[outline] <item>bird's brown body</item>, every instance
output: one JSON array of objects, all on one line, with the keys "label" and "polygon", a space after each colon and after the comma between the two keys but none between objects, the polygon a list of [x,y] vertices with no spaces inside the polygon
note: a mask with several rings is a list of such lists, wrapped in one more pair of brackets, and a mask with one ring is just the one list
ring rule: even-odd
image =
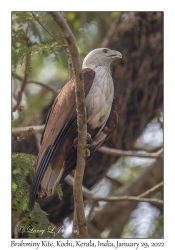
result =
[{"label": "bird's brown body", "polygon": [[[76,101],[75,94],[75,81],[73,77],[63,88],[55,100],[49,112],[44,130],[41,139],[41,145],[38,156],[36,166],[36,173],[31,188],[29,205],[32,210],[35,200],[38,194],[41,197],[53,194],[55,188],[65,176],[75,168],[76,164],[76,151],[72,147],[74,139],[77,138]],[[93,60],[90,60],[94,64],[90,64],[90,69],[86,65],[83,71],[84,85],[86,112],[87,110],[87,131],[91,136],[92,142],[89,148],[91,156],[87,160],[93,155],[95,151],[107,141],[115,130],[118,121],[119,105],[117,99],[113,97],[113,84],[109,69],[110,63],[115,59],[107,58],[109,64],[101,65],[94,60],[98,60],[103,56],[103,49],[98,49],[97,57]],[[111,57],[117,53],[105,48],[109,51],[108,53]],[[88,55],[85,62],[90,61]],[[102,72],[102,78],[100,78],[99,72]],[[106,59],[102,58],[100,63]],[[121,54],[117,52],[120,57],[121,59]]]}]

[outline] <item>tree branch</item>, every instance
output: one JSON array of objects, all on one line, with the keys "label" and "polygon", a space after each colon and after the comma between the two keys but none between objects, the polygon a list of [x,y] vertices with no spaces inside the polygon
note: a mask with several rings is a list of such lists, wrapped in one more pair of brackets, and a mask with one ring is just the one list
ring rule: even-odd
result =
[{"label": "tree branch", "polygon": [[[29,80],[25,83],[30,84],[36,84],[41,86],[47,89],[53,93],[55,95],[56,95],[61,91],[59,90],[57,91],[53,88],[52,87],[41,82],[36,81],[32,80]],[[12,76],[20,81],[23,81],[23,77],[15,73],[12,73]]]},{"label": "tree branch", "polygon": [[141,140],[137,140],[132,147],[132,149],[136,151],[140,150],[148,152],[155,152],[159,150],[163,147],[163,144],[161,144],[158,146],[154,146],[150,144],[142,142]]},{"label": "tree branch", "polygon": [[42,125],[30,126],[22,127],[12,128],[12,135],[15,136],[19,135],[21,133],[25,132],[30,129],[32,128],[34,130],[33,133],[38,133],[36,132],[41,133],[43,130],[45,125],[44,124]]},{"label": "tree branch", "polygon": [[25,218],[25,216],[24,211],[19,217],[15,219],[15,220],[12,224],[12,229],[13,229],[12,233],[14,234],[14,238],[19,238],[19,229],[20,225],[23,221]]},{"label": "tree branch", "polygon": [[72,229],[72,233],[71,237],[74,238],[78,238],[79,233],[78,229],[77,218],[76,210],[74,210],[73,225]]},{"label": "tree branch", "polygon": [[[89,200],[93,199],[93,195],[89,189],[88,189],[84,186],[82,186],[82,188],[83,196]],[[73,187],[74,185],[74,179],[70,174],[66,176],[64,180],[71,186]]]},{"label": "tree branch", "polygon": [[98,149],[99,152],[111,155],[120,156],[129,156],[145,158],[159,158],[161,157],[163,152],[163,148],[162,148],[155,153],[138,153],[134,151],[125,151],[111,148],[105,147],[104,146]]},{"label": "tree branch", "polygon": [[120,187],[124,184],[123,183],[116,179],[109,177],[111,176],[106,175],[105,178],[110,181],[115,185],[118,187]]},{"label": "tree branch", "polygon": [[[70,51],[68,45],[68,44],[65,37],[63,31],[62,34],[64,41],[67,46],[66,50],[67,52],[68,60],[68,64],[69,78],[70,80],[74,75],[73,68],[71,54],[70,56]],[[66,13],[64,12],[62,12],[63,17],[65,18],[65,23],[66,21]]]},{"label": "tree branch", "polygon": [[[12,119],[13,117],[13,112],[17,111],[15,110],[19,110],[22,108],[19,106],[22,98],[22,95],[27,84],[27,67],[28,55],[26,55],[25,57],[25,61],[24,78],[23,77],[22,82],[20,90],[18,93],[18,95],[16,99],[17,99],[17,103],[16,104],[12,109]],[[29,45],[30,47],[29,42],[27,38],[28,29],[28,25],[27,23],[27,27],[24,33],[24,38],[26,42],[26,46],[29,47]]]},{"label": "tree branch", "polygon": [[[160,158],[163,152],[163,148],[154,153],[143,153],[143,154],[132,151],[126,151],[114,149],[106,147],[102,147],[97,150],[100,152],[105,153],[111,155],[125,156],[129,156],[145,158]],[[34,132],[42,132],[44,125],[39,125],[35,126],[30,126],[26,127],[12,128],[12,135],[18,135],[22,132],[26,132],[25,131],[32,127],[34,130]],[[108,179],[114,182],[115,180],[114,180],[108,176],[105,177]],[[117,181],[116,182],[116,184],[119,186],[123,185]]]},{"label": "tree branch", "polygon": [[163,187],[163,181],[161,182],[148,190],[145,192],[139,195],[140,198],[151,195],[152,193],[156,191],[160,188]]},{"label": "tree branch", "polygon": [[[96,197],[92,194],[90,190],[83,186],[83,193],[84,197],[88,199],[90,203],[94,204],[94,202],[96,203],[99,201],[115,202],[118,201],[131,201],[144,202],[148,202],[154,204],[161,205],[159,204],[163,205],[163,201],[158,199],[150,198],[144,198],[144,197],[149,195],[154,192],[158,189],[163,186],[163,182],[161,182],[145,192],[137,196],[122,196],[118,197],[114,196],[115,197]],[[65,180],[69,185],[73,186],[74,184],[74,180],[72,176],[70,175],[68,175],[65,179]]]},{"label": "tree branch", "polygon": [[88,223],[91,219],[96,205],[94,202],[91,206],[89,213],[87,217],[87,221]]},{"label": "tree branch", "polygon": [[150,198],[141,198],[140,196],[136,197],[138,196],[122,196],[120,197],[109,197],[103,198],[97,197],[93,197],[93,200],[97,202],[100,201],[114,202],[123,201],[129,201],[144,202],[148,202],[152,204],[156,204],[161,205],[159,204],[163,205],[163,201],[158,199]]},{"label": "tree branch", "polygon": [[107,46],[112,37],[113,36],[117,26],[119,23],[122,13],[123,12],[120,12],[115,19],[112,24],[108,32],[101,45],[102,48]]},{"label": "tree branch", "polygon": [[51,37],[63,47],[67,47],[67,45],[62,44],[55,36],[50,33],[47,29],[39,20],[33,12],[31,12],[31,13],[33,17],[42,27]]},{"label": "tree branch", "polygon": [[27,55],[26,57],[26,61],[25,65],[24,78],[23,77],[22,82],[20,90],[18,93],[17,97],[17,101],[16,105],[12,108],[12,113],[16,111],[17,108],[20,104],[22,98],[22,94],[24,90],[26,85],[27,85]]},{"label": "tree branch", "polygon": [[72,61],[76,83],[75,88],[76,92],[77,114],[78,136],[77,159],[75,174],[74,189],[74,205],[75,211],[77,215],[77,221],[79,236],[81,238],[88,238],[87,226],[84,212],[84,208],[82,192],[82,182],[84,173],[85,163],[85,153],[86,143],[87,131],[86,112],[84,102],[84,92],[83,83],[82,70],[80,64],[80,60],[76,43],[75,39],[69,27],[65,21],[64,17],[58,12],[50,12],[53,18],[59,26],[68,44]]}]

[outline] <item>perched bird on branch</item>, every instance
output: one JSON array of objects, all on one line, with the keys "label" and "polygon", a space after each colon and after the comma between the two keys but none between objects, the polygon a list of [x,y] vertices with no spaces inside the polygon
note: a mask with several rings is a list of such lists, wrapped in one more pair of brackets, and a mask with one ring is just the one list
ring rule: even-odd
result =
[{"label": "perched bird on branch", "polygon": [[[77,128],[77,122],[75,88],[75,80],[73,77],[63,88],[56,98],[48,114],[44,130],[41,139],[41,145],[37,159],[35,176],[31,188],[29,206],[31,210],[37,197],[45,197],[53,194],[56,186],[76,167],[76,157],[77,153],[74,147],[75,141],[78,135]],[[105,144],[109,139],[115,130],[118,121],[119,105],[117,100],[114,96],[114,87],[110,69],[110,65],[114,60],[122,58],[121,52],[111,50],[107,48],[100,48],[92,51],[85,57],[83,64],[83,77],[84,81],[85,103],[87,118],[87,131],[91,138],[88,146],[90,153],[86,160],[89,160],[98,148]]]}]

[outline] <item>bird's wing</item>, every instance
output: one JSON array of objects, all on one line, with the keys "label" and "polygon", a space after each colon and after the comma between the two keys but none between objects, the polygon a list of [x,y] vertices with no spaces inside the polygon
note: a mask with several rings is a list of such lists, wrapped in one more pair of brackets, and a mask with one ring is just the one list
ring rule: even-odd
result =
[{"label": "bird's wing", "polygon": [[101,131],[94,139],[90,147],[91,154],[90,157],[95,153],[98,149],[99,148],[107,143],[107,142],[111,137],[115,130],[118,123],[119,115],[120,106],[119,105],[118,98],[116,97],[114,97],[112,105],[110,114],[108,119],[104,127]]},{"label": "bird's wing", "polygon": [[[30,194],[30,198],[29,205],[31,209],[34,204],[35,200],[37,196],[37,192],[44,175],[48,166],[55,154],[60,145],[65,138],[69,131],[72,125],[76,118],[76,109],[75,86],[75,81],[73,77],[63,88],[55,100],[49,112],[41,139],[41,145],[37,159],[36,168],[36,173],[31,187]],[[85,96],[87,95],[91,87],[95,76],[95,72],[91,69],[86,68],[83,71],[84,86]]]},{"label": "bird's wing", "polygon": [[[97,134],[93,139],[93,141],[89,148],[90,152],[90,156],[87,159],[87,161],[90,160],[94,153],[109,140],[116,129],[117,123],[118,125],[119,113],[119,103],[117,98],[115,97],[114,97],[110,114],[108,119],[105,125],[99,134],[97,129],[96,134]],[[60,181],[61,182],[74,168],[75,170],[76,162],[76,158],[75,156],[67,166],[64,172]]]}]

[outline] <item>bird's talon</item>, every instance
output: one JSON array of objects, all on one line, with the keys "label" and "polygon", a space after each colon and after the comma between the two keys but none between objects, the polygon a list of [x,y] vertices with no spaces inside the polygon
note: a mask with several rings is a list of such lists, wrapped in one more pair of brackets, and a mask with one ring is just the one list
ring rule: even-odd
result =
[{"label": "bird's talon", "polygon": [[87,147],[85,150],[85,157],[83,158],[88,159],[86,158],[90,157],[90,151]]},{"label": "bird's talon", "polygon": [[[86,147],[89,148],[92,142],[92,139],[90,134],[88,132],[87,134],[86,143],[87,141]],[[73,150],[77,150],[78,140],[78,138],[75,138],[73,141],[72,148]]]},{"label": "bird's talon", "polygon": [[92,143],[92,138],[90,134],[88,133],[87,132],[87,137],[86,142],[87,140],[87,145]]}]

